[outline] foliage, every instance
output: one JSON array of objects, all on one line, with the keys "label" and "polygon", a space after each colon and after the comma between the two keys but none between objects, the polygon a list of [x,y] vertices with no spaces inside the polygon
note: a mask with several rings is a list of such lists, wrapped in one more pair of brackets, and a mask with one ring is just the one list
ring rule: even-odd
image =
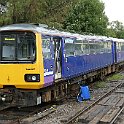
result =
[{"label": "foliage", "polygon": [[40,7],[41,7],[39,3],[41,1],[39,0],[34,0],[36,1],[32,0],[25,0],[27,1],[23,0],[9,0],[8,6],[7,10],[8,8],[7,14],[8,12],[11,19],[11,23],[15,23],[26,22],[28,23],[37,21],[36,22],[40,21],[39,20],[39,16],[41,11],[40,12]]},{"label": "foliage", "polygon": [[44,7],[45,7],[44,12],[45,13],[43,17],[42,15],[42,18],[43,22],[44,22],[49,25],[58,29],[62,29],[63,27],[63,23],[67,14],[72,6],[73,4],[77,3],[78,0],[60,0],[62,1],[58,0],[46,0],[46,3]]},{"label": "foliage", "polygon": [[27,23],[44,23],[54,27],[61,28],[65,17],[72,5],[73,4],[75,4],[76,0],[41,0],[6,0],[0,0],[0,9],[4,8],[6,11],[3,13],[1,13],[0,20],[0,25],[4,25],[14,23],[22,23],[20,22]]},{"label": "foliage", "polygon": [[114,29],[108,28],[107,29],[107,34],[105,34],[109,37],[116,37],[116,33]]},{"label": "foliage", "polygon": [[123,22],[115,21],[111,21],[113,22],[109,23],[109,26],[107,34],[109,36],[119,38],[124,38],[124,27],[122,23]]},{"label": "foliage", "polygon": [[115,74],[107,78],[107,81],[118,80],[124,79],[122,78],[124,77],[120,74]]},{"label": "foliage", "polygon": [[108,19],[106,15],[105,17],[104,8],[104,4],[98,0],[80,0],[74,7],[68,15],[64,24],[64,28],[66,28],[70,30],[73,30],[77,32],[87,32],[103,35],[105,35],[107,27]]}]

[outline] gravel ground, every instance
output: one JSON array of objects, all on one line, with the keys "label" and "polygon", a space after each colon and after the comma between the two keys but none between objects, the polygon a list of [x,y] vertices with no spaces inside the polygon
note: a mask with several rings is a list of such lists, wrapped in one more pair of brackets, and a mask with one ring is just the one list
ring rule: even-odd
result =
[{"label": "gravel ground", "polygon": [[62,103],[62,105],[56,106],[56,111],[45,118],[42,119],[36,122],[33,122],[33,124],[62,124],[66,122],[64,120],[68,119],[69,117],[74,115],[75,113],[84,108],[85,108],[91,104],[96,100],[100,98],[103,94],[107,93],[111,88],[115,87],[115,86],[119,83],[115,81],[113,82],[108,81],[103,88],[94,88],[93,85],[94,85],[93,83],[91,87],[90,88],[90,92],[91,98],[90,100],[81,102],[82,103],[77,102],[76,97],[76,96],[67,100],[66,102]]}]

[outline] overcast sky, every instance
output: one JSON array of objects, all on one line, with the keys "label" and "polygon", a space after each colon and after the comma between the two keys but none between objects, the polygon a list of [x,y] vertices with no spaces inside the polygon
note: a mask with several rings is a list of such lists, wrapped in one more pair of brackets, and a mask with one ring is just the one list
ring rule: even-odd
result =
[{"label": "overcast sky", "polygon": [[109,19],[109,21],[113,21],[117,20],[123,23],[124,25],[124,0],[100,0],[103,1],[105,4],[105,12],[107,16]]}]

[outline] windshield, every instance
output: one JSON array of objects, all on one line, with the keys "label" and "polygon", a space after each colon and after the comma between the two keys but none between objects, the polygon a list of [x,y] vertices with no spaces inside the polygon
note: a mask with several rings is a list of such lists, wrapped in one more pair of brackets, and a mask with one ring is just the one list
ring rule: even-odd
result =
[{"label": "windshield", "polygon": [[15,61],[34,61],[35,59],[35,54],[36,56],[35,51],[36,47],[35,46],[35,35],[33,33],[27,32],[4,32],[0,33],[0,53],[1,51],[0,61],[10,61],[8,62]]}]

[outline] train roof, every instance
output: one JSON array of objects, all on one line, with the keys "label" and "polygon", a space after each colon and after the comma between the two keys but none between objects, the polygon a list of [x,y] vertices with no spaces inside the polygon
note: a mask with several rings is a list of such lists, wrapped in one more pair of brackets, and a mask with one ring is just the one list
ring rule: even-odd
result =
[{"label": "train roof", "polygon": [[124,42],[124,39],[122,39],[114,38],[110,37],[111,40],[117,42]]},{"label": "train roof", "polygon": [[11,30],[25,30],[38,31],[37,29],[37,25],[31,24],[12,24],[10,25],[4,26],[0,28],[0,31],[5,31],[8,30],[6,31]]},{"label": "train roof", "polygon": [[72,36],[72,34],[68,32],[63,32],[56,29],[52,29],[47,26],[48,25],[42,24],[14,24],[10,25],[4,26],[0,28],[0,31],[11,31],[9,30],[18,31],[18,30],[21,31],[19,30],[25,31],[29,30],[30,31],[37,32],[41,32],[42,34],[53,35],[62,35],[62,36],[66,34],[66,36],[70,36],[68,37]]},{"label": "train roof", "polygon": [[47,26],[48,25],[42,24],[33,24],[35,23],[29,24],[25,24],[26,23],[22,24],[15,24],[4,26],[0,28],[0,31],[8,31],[12,30],[16,31],[20,30],[25,31],[29,30],[27,31],[39,32],[45,35],[61,36],[65,37],[76,38],[80,40],[84,40],[93,41],[93,40],[98,41],[104,41],[102,42],[107,41],[113,41],[120,42],[124,42],[124,39],[120,39],[109,37],[104,36],[88,35],[83,35],[75,33],[66,32],[57,30],[58,29],[52,29]]}]

